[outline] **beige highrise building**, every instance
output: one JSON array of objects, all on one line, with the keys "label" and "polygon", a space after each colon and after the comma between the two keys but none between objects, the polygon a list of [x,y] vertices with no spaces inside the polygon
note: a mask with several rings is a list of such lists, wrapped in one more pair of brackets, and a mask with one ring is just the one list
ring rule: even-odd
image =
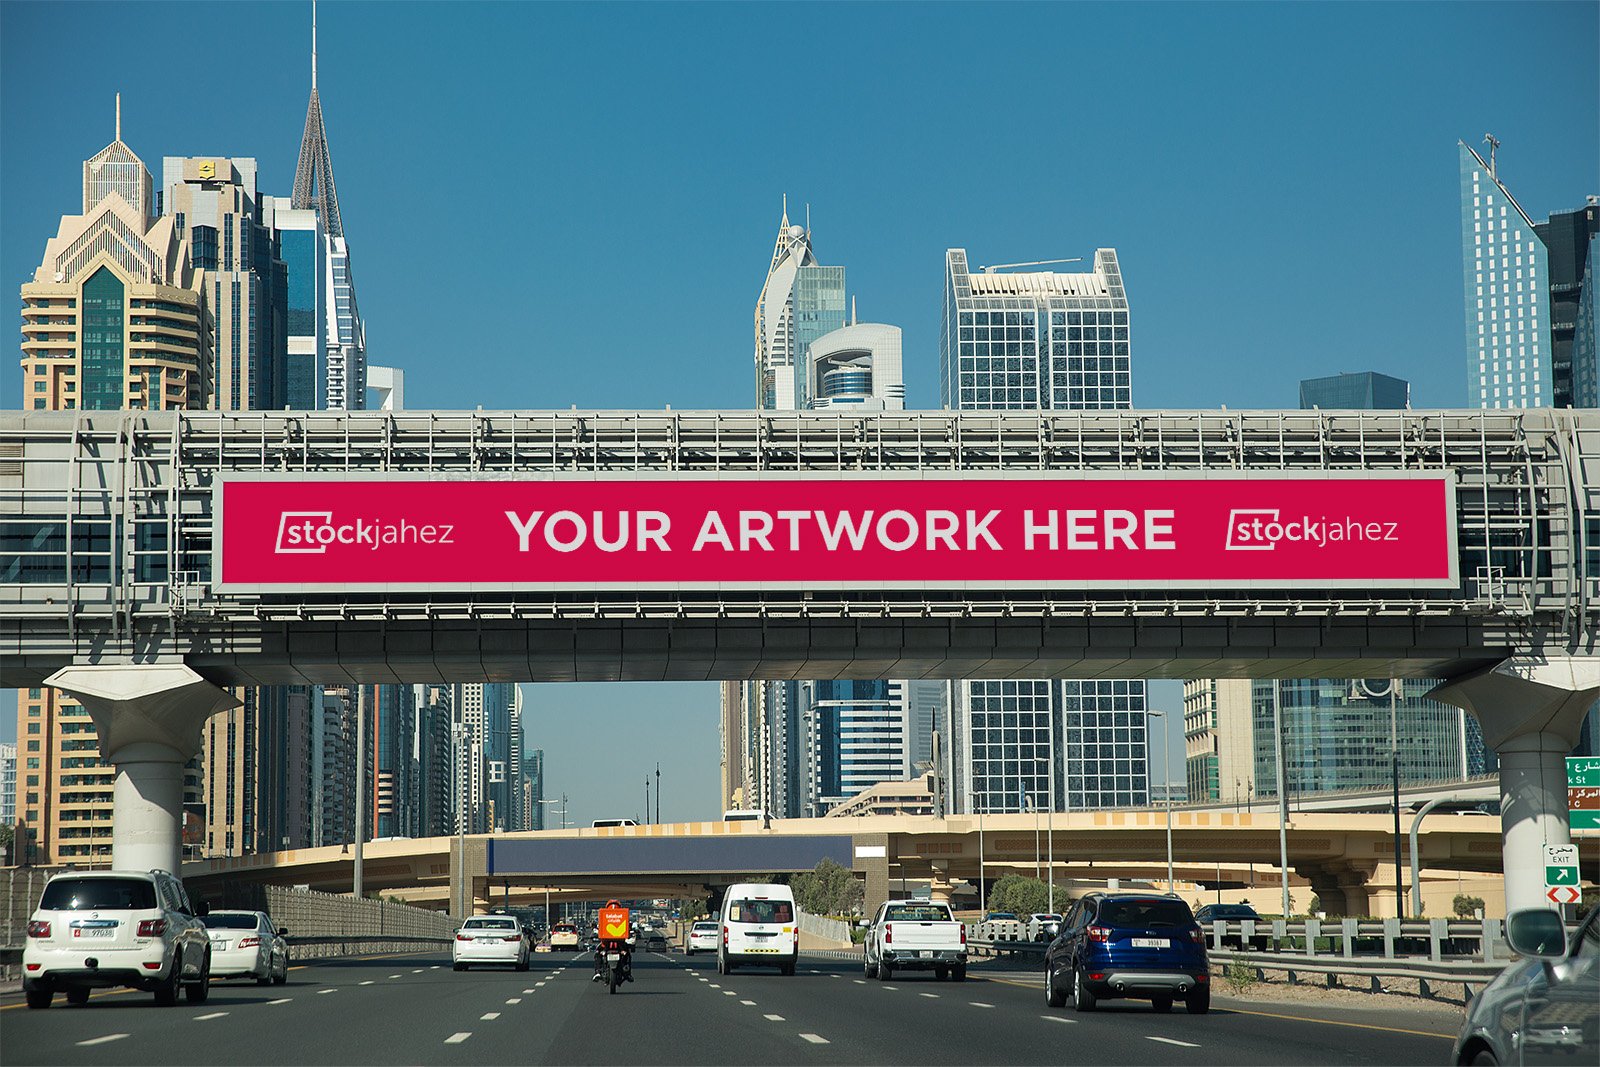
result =
[{"label": "beige highrise building", "polygon": [[[152,179],[141,161],[121,139],[119,102],[116,140],[83,164],[83,214],[62,216],[57,234],[47,244],[33,281],[21,286],[23,405],[30,410],[196,409],[204,407],[211,390],[211,323],[204,298],[204,272],[193,267],[188,244],[168,219],[152,219]],[[16,813],[24,828],[18,855],[31,863],[92,865],[109,863],[114,770],[101,759],[93,722],[79,704],[52,689],[19,690]],[[81,573],[110,575],[120,562],[114,555],[110,520],[82,501],[75,506],[74,566]],[[66,567],[62,557],[39,555],[38,568]],[[49,573],[37,573],[34,580],[55,581]]]},{"label": "beige highrise building", "polygon": [[1184,717],[1188,798],[1190,802],[1220,801],[1247,804],[1258,791],[1255,776],[1251,681],[1247,679],[1193,679],[1184,681]]}]

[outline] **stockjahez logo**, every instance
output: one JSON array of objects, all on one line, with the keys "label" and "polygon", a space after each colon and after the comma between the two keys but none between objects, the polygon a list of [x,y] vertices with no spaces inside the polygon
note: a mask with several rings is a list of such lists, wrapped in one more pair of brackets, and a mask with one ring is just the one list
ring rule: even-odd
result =
[{"label": "stockjahez logo", "polygon": [[[286,511],[281,514],[274,552],[281,554],[325,554],[329,544],[336,540],[336,529],[331,525],[332,513],[327,511],[315,512]],[[316,534],[324,529],[330,536],[325,540],[319,540]]]},{"label": "stockjahez logo", "polygon": [[404,518],[395,523],[364,519],[335,523],[332,511],[286,511],[281,513],[275,548],[276,554],[327,554],[330,545],[359,546],[374,551],[386,546],[419,545],[454,545],[454,524],[414,523]]}]

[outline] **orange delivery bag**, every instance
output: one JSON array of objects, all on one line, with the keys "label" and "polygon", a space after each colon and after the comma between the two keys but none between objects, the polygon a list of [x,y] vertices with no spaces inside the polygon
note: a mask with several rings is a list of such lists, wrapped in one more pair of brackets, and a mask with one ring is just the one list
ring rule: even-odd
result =
[{"label": "orange delivery bag", "polygon": [[613,901],[599,910],[598,927],[598,936],[604,940],[626,940],[629,934],[629,910]]}]

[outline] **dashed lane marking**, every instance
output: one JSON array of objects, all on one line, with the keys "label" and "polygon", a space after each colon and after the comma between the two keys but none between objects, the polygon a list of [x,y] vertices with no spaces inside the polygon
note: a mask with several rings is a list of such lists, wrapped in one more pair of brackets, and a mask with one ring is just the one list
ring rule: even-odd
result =
[{"label": "dashed lane marking", "polygon": [[1065,1024],[1075,1024],[1077,1020],[1054,1015],[1042,1015],[1041,1018],[1053,1022]]},{"label": "dashed lane marking", "polygon": [[360,986],[366,986],[374,984],[374,980],[364,980],[359,983]]},{"label": "dashed lane marking", "polygon": [[528,988],[521,991],[525,994],[531,994],[535,992],[535,988]]},{"label": "dashed lane marking", "polygon": [[737,992],[729,990],[724,990],[722,994],[729,996],[737,996]]},{"label": "dashed lane marking", "polygon": [[229,1014],[227,1011],[219,1011],[195,1017],[195,1021],[205,1021],[223,1017]]},{"label": "dashed lane marking", "polygon": [[267,1006],[277,1005],[291,1002],[292,998],[279,998],[267,1002]]},{"label": "dashed lane marking", "polygon": [[328,994],[336,992],[336,989],[332,988],[327,988],[318,991],[318,994],[321,995]]},{"label": "dashed lane marking", "polygon": [[1146,1035],[1146,1039],[1156,1042],[1187,1048],[1199,1048],[1199,1044],[1168,1038],[1156,1036]]},{"label": "dashed lane marking", "polygon": [[472,1036],[472,1032],[458,1032],[445,1039],[444,1043],[449,1044],[459,1044],[465,1041]]},{"label": "dashed lane marking", "polygon": [[741,1000],[740,1003],[745,1006],[755,1006],[757,1002],[750,1000]]},{"label": "dashed lane marking", "polygon": [[403,977],[402,974],[397,973],[391,975],[387,977],[390,979],[398,979]]},{"label": "dashed lane marking", "polygon": [[546,981],[540,981],[536,983],[536,988],[543,987],[546,983]]},{"label": "dashed lane marking", "polygon": [[424,968],[419,968],[414,970],[410,973],[417,974],[423,973]]},{"label": "dashed lane marking", "polygon": [[829,1040],[824,1038],[819,1035],[812,1033],[801,1033],[799,1036],[803,1039],[814,1044],[829,1044]]},{"label": "dashed lane marking", "polygon": [[887,985],[883,985],[881,988],[888,991],[898,991],[898,987],[891,986]]},{"label": "dashed lane marking", "polygon": [[92,1046],[107,1043],[128,1037],[129,1035],[125,1033],[117,1033],[77,1042],[77,1046]]},{"label": "dashed lane marking", "polygon": [[709,988],[716,989],[721,989],[720,985],[715,983],[709,983]]},{"label": "dashed lane marking", "polygon": [[516,1005],[522,1003],[522,998],[519,997],[515,998],[511,998],[507,999],[505,1003],[508,1005]]},{"label": "dashed lane marking", "polygon": [[480,1016],[480,1020],[487,1021],[492,1021],[498,1019],[501,1013],[497,1012],[489,1012]]},{"label": "dashed lane marking", "polygon": [[918,995],[926,998],[939,999],[939,995],[930,993],[923,992]]},{"label": "dashed lane marking", "polygon": [[828,977],[835,979],[842,977],[837,974],[829,974]]},{"label": "dashed lane marking", "polygon": [[780,1022],[785,1021],[784,1016],[773,1014],[765,1014],[764,1018],[770,1021]]},{"label": "dashed lane marking", "polygon": [[987,1009],[991,1009],[995,1006],[988,1003],[978,1002],[969,1002],[970,1006]]}]

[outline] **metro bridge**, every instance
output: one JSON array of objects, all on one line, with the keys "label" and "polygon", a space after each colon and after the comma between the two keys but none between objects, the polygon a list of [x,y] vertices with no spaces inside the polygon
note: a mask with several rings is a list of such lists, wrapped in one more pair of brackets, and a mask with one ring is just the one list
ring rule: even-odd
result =
[{"label": "metro bridge", "polygon": [[[112,858],[118,866],[175,867],[182,764],[197,750],[199,725],[241,685],[642,679],[1429,676],[1449,679],[1436,695],[1475,712],[1500,756],[1509,907],[1538,905],[1541,847],[1568,841],[1561,761],[1600,685],[1600,417],[1593,412],[1532,411],[883,413],[629,412],[28,412],[0,415],[0,503],[8,536],[0,573],[0,670],[9,685],[50,684],[80,699],[94,718],[104,755],[119,768]],[[786,509],[805,499],[806,537],[838,547],[857,532],[821,502],[882,498],[872,546],[808,560]],[[699,537],[668,546],[663,531],[690,492],[730,501],[738,528],[698,522]],[[402,564],[383,571],[361,525],[332,518],[349,503],[389,517]],[[497,537],[435,565],[467,504],[484,512]],[[578,506],[610,495],[639,510],[630,544],[610,516]],[[1423,539],[1387,554],[1381,542],[1398,527]],[[984,526],[1012,502],[1003,546]],[[434,499],[449,505],[424,523],[406,509]],[[531,548],[542,554],[543,570],[517,569]],[[1364,544],[1327,545],[1334,526]],[[607,526],[623,556],[601,557]],[[623,560],[615,582],[594,560]]]}]

